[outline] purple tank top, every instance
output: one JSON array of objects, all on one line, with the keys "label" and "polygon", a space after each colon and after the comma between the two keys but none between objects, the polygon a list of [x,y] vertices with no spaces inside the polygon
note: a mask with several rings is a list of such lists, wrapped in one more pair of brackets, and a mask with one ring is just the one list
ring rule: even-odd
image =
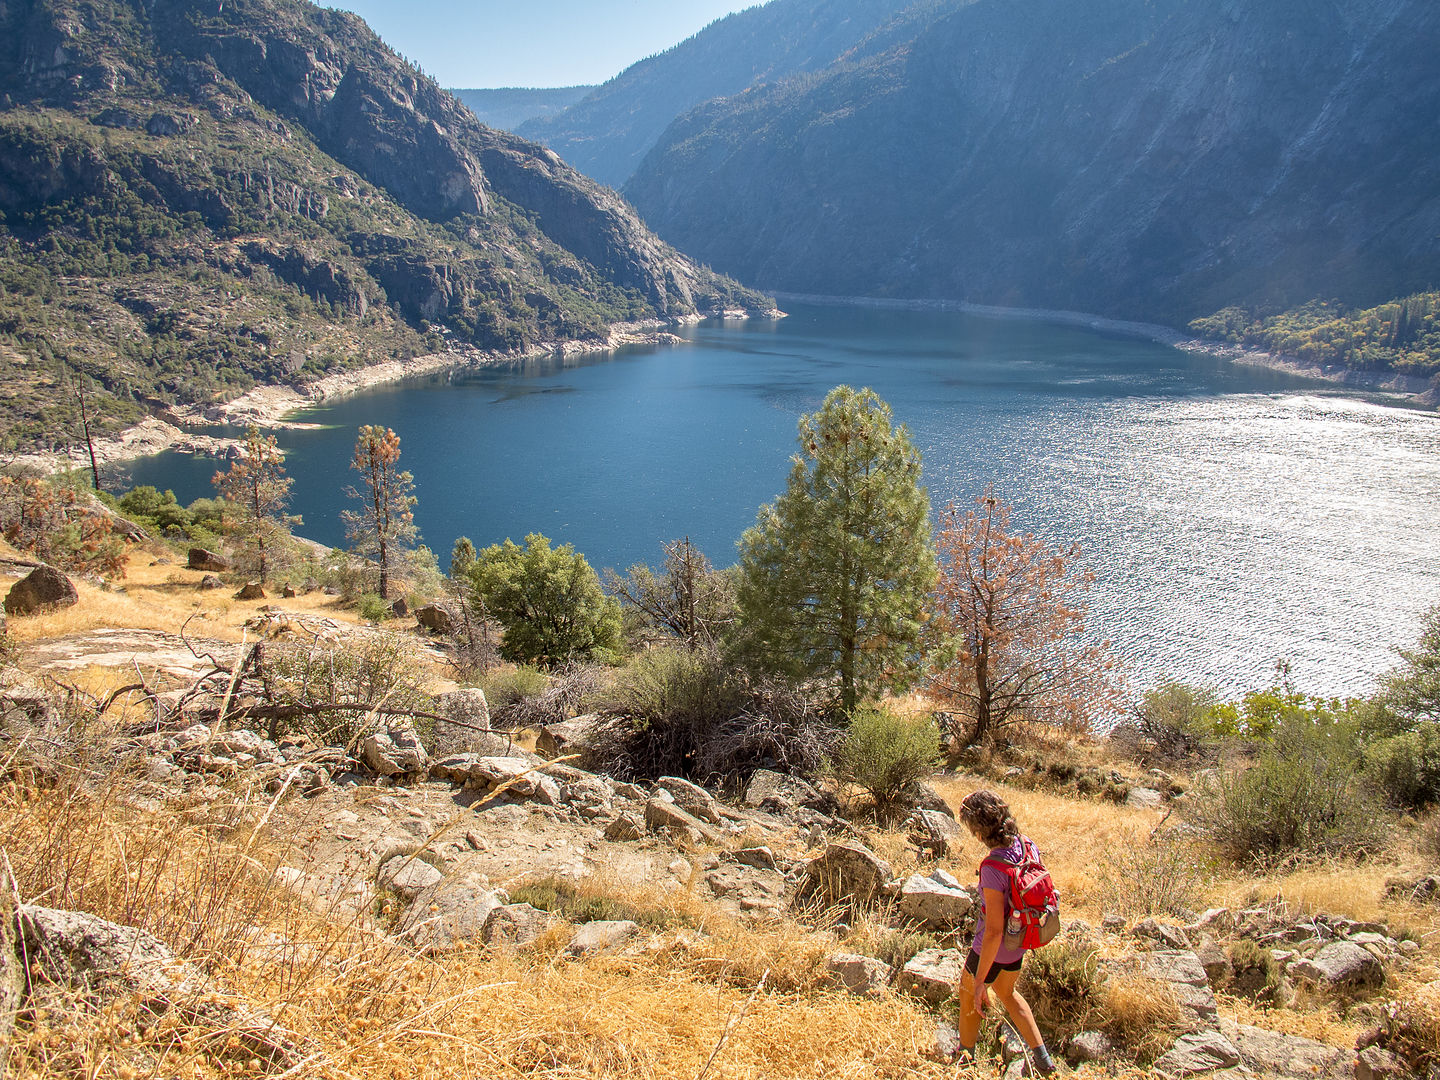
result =
[{"label": "purple tank top", "polygon": [[[971,951],[979,956],[985,929],[984,889],[992,889],[999,891],[1005,899],[1007,913],[1009,908],[1010,878],[1004,870],[988,865],[982,865],[979,871],[980,899],[978,916]],[[1018,836],[1010,845],[992,849],[987,857],[1016,865],[1025,857],[1021,840]],[[1021,959],[1024,950],[1006,948],[1002,942],[996,954],[994,963],[1009,964]]]}]

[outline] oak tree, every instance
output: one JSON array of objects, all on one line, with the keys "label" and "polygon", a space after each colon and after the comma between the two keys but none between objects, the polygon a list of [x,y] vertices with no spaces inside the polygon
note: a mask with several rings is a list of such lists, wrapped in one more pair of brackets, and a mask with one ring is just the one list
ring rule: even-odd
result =
[{"label": "oak tree", "polygon": [[930,633],[937,647],[928,680],[932,692],[971,719],[970,742],[978,742],[996,729],[1024,720],[1084,728],[1098,715],[1118,704],[1118,682],[1107,646],[1084,638],[1085,594],[1094,576],[1078,567],[1079,546],[1051,548],[1032,534],[1011,533],[1009,507],[988,487],[963,516],[953,502],[941,513],[937,544],[941,569]]},{"label": "oak tree", "polygon": [[232,462],[228,471],[215,473],[211,481],[225,501],[226,525],[255,556],[255,566],[262,582],[267,578],[270,568],[271,554],[280,538],[288,533],[290,527],[301,522],[299,515],[286,515],[293,480],[285,475],[283,454],[273,436],[261,434],[254,424],[248,427],[240,455]]},{"label": "oak tree", "polygon": [[785,491],[759,511],[756,523],[740,539],[740,649],[764,670],[832,689],[839,707],[849,714],[858,702],[886,688],[902,689],[918,676],[923,619],[935,575],[928,496],[921,484],[921,460],[905,426],[892,427],[892,410],[871,390],[839,386],[830,392],[819,411],[799,420],[799,443]]},{"label": "oak tree", "polygon": [[378,596],[390,600],[391,571],[403,545],[418,536],[412,512],[417,500],[413,493],[414,482],[411,472],[399,470],[400,437],[391,429],[377,425],[364,425],[359,430],[351,467],[361,474],[363,487],[347,486],[346,495],[361,502],[361,510],[341,512],[352,549],[363,556],[375,558],[379,571]]}]

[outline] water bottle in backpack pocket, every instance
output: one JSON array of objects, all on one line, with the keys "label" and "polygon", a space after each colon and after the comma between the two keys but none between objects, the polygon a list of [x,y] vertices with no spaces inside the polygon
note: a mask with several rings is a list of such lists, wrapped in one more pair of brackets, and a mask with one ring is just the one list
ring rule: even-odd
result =
[{"label": "water bottle in backpack pocket", "polygon": [[1041,947],[1053,939],[1059,931],[1061,924],[1058,911],[1058,897],[1050,873],[1044,866],[1037,848],[1028,838],[1021,836],[1023,858],[1017,865],[987,857],[981,865],[990,865],[1003,871],[1010,880],[1010,894],[1007,900],[1007,914],[1003,947],[1013,950],[1027,950]]}]

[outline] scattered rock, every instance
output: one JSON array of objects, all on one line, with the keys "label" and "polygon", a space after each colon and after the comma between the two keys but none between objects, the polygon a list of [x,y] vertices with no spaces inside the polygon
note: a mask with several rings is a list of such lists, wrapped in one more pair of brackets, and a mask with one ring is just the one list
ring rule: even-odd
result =
[{"label": "scattered rock", "polygon": [[296,1068],[302,1057],[296,1038],[263,1013],[229,1002],[192,966],[179,960],[168,947],[143,930],[102,920],[90,914],[23,905],[16,919],[27,959],[30,985],[48,983],[82,991],[102,1000],[134,994],[151,1014],[180,1015],[206,1032],[226,1029],[238,1042],[244,1054],[284,1068]]},{"label": "scattered rock", "polygon": [[946,801],[932,785],[917,781],[906,786],[901,795],[901,805],[917,810],[927,810],[953,818],[954,812]]},{"label": "scattered rock", "polygon": [[1325,987],[1361,989],[1378,987],[1383,984],[1385,976],[1384,966],[1380,960],[1361,945],[1348,941],[1336,941],[1324,946],[1313,958],[1296,960],[1288,970],[1287,974]]},{"label": "scattered rock", "polygon": [[78,602],[78,594],[72,582],[60,571],[48,566],[39,566],[18,582],[9,591],[4,602],[4,609],[8,615],[23,616],[33,615],[49,609],[72,606]]},{"label": "scattered rock", "polygon": [[1132,787],[1126,797],[1125,804],[1129,808],[1150,809],[1159,808],[1163,802],[1163,796],[1161,792],[1155,789],[1140,787]]},{"label": "scattered rock", "polygon": [[705,877],[706,885],[717,898],[743,901],[747,899],[758,901],[767,906],[773,906],[783,895],[785,887],[785,878],[776,871],[759,869],[728,863],[709,871]]},{"label": "scattered rock", "polygon": [[366,767],[378,776],[402,776],[420,773],[426,768],[428,757],[413,727],[406,721],[392,721],[364,739],[361,745],[361,759]]},{"label": "scattered rock", "polygon": [[902,913],[932,929],[948,930],[963,926],[970,918],[976,900],[971,892],[949,881],[934,875],[928,877],[916,874],[905,881],[900,891],[899,908]]},{"label": "scattered rock", "polygon": [[686,780],[676,777],[662,777],[656,783],[656,790],[668,793],[679,807],[700,820],[715,825],[724,825],[724,819],[720,814],[714,797],[706,790]]},{"label": "scattered rock", "polygon": [[7,1075],[7,1056],[10,1037],[16,1014],[26,990],[25,970],[16,947],[17,929],[15,921],[16,914],[12,894],[13,885],[8,874],[0,874],[0,1076]]},{"label": "scattered rock", "polygon": [[225,583],[221,578],[214,574],[206,574],[201,579],[198,586],[200,590],[212,590],[224,588]]},{"label": "scattered rock", "polygon": [[579,755],[578,761],[585,762],[594,745],[594,736],[600,725],[599,717],[591,714],[585,714],[566,721],[543,726],[536,741],[536,752],[545,758],[552,759],[564,756]]},{"label": "scattered rock", "polygon": [[937,1060],[943,1063],[949,1063],[955,1061],[964,1047],[958,1029],[951,1023],[943,1019],[936,1022],[933,1055]]},{"label": "scattered rock", "polygon": [[936,1006],[952,995],[962,976],[966,953],[955,949],[927,949],[918,954],[907,963],[896,978],[896,989],[918,997]]},{"label": "scattered rock", "polygon": [[[458,880],[442,880],[420,888],[398,926],[399,932],[422,950],[443,950],[481,937],[490,915],[501,906],[506,898],[482,881]],[[417,860],[409,866],[425,865]],[[400,891],[395,882],[390,885]]]},{"label": "scattered rock", "polygon": [[646,834],[645,823],[635,815],[628,813],[622,813],[607,825],[603,834],[605,839],[614,842],[632,841],[642,839]]},{"label": "scattered rock", "polygon": [[1371,1046],[1360,1052],[1354,1068],[1354,1080],[1404,1080],[1412,1075],[1406,1063],[1396,1055],[1377,1046]]},{"label": "scattered rock", "polygon": [[1185,1077],[1232,1067],[1241,1063],[1240,1051],[1218,1030],[1208,1030],[1182,1035],[1170,1050],[1154,1062],[1155,1071],[1167,1076]]},{"label": "scattered rock", "polygon": [[1219,1030],[1239,1051],[1243,1064],[1261,1076],[1284,1080],[1348,1080],[1354,1073],[1355,1054],[1335,1048],[1314,1040],[1279,1033],[1222,1019]]},{"label": "scattered rock", "polygon": [[1110,1056],[1114,1049],[1112,1041],[1103,1033],[1098,1031],[1085,1031],[1077,1034],[1071,1038],[1066,1048],[1066,1059],[1072,1066],[1101,1061]]},{"label": "scattered rock", "polygon": [[393,616],[397,618],[406,618],[410,613],[409,604],[403,596],[395,600],[390,606],[390,610]]},{"label": "scattered rock", "polygon": [[758,769],[750,776],[743,799],[746,806],[759,807],[771,798],[793,805],[805,805],[818,804],[823,801],[821,795],[813,786],[803,779],[768,769]]},{"label": "scattered rock", "polygon": [[252,581],[246,583],[234,596],[235,600],[248,601],[262,600],[268,598],[260,582]]},{"label": "scattered rock", "polygon": [[547,930],[558,921],[552,914],[526,903],[498,906],[489,912],[481,933],[482,940],[486,945],[523,948],[532,944]]},{"label": "scattered rock", "polygon": [[216,572],[225,572],[230,570],[232,566],[230,559],[223,555],[198,547],[191,547],[188,552],[187,569]]},{"label": "scattered rock", "polygon": [[936,858],[942,858],[959,854],[963,843],[963,832],[952,816],[932,809],[917,809],[905,820],[909,830],[909,839],[921,849]]},{"label": "scattered rock", "polygon": [[630,944],[639,932],[639,927],[635,922],[626,920],[588,922],[580,926],[566,949],[566,955],[576,957],[620,951]]},{"label": "scattered rock", "polygon": [[1207,939],[1194,951],[1205,970],[1208,981],[1212,988],[1221,985],[1233,974],[1233,968],[1227,951],[1212,939]]},{"label": "scattered rock", "polygon": [[416,609],[414,616],[419,626],[434,633],[443,635],[453,633],[458,621],[455,615],[449,607],[436,603],[431,603]]},{"label": "scattered rock", "polygon": [[873,902],[891,878],[890,866],[862,845],[854,842],[844,841],[829,844],[823,853],[807,866],[798,894],[805,899],[815,898],[828,905],[847,904],[867,904]]},{"label": "scattered rock", "polygon": [[297,594],[295,588],[288,582],[286,582],[281,591],[282,598],[295,598]]},{"label": "scattered rock", "polygon": [[1135,937],[1157,941],[1174,950],[1189,950],[1191,944],[1186,934],[1178,927],[1161,923],[1152,917],[1147,917],[1135,926],[1132,933]]},{"label": "scattered rock", "polygon": [[676,804],[652,797],[646,804],[645,813],[645,821],[648,827],[653,830],[668,828],[679,830],[694,830],[705,842],[718,843],[721,839],[720,834]]},{"label": "scattered rock", "polygon": [[1440,899],[1440,875],[1431,874],[1413,878],[1395,877],[1387,878],[1385,883],[1386,897],[1395,897],[1417,903],[1423,903]]},{"label": "scattered rock", "polygon": [[876,958],[850,953],[837,953],[830,957],[827,965],[830,985],[857,995],[874,996],[882,992],[889,982],[894,970],[888,964]]},{"label": "scattered rock", "polygon": [[735,860],[743,865],[776,871],[777,865],[773,851],[767,846],[756,847],[737,850],[734,854]]},{"label": "scattered rock", "polygon": [[444,879],[444,875],[429,863],[410,855],[395,855],[381,866],[376,879],[379,886],[390,889],[408,901],[414,901],[422,891],[438,884]]}]

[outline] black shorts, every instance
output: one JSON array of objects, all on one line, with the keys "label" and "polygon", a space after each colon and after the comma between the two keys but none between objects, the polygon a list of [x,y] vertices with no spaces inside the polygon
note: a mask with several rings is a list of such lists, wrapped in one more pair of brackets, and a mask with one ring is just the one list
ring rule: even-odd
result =
[{"label": "black shorts", "polygon": [[[1019,971],[1023,962],[1023,955],[1010,963],[992,962],[987,973],[986,985],[993,983],[1000,973],[1010,971]],[[972,949],[968,954],[964,969],[973,976],[977,975],[979,963],[979,954]]]}]

